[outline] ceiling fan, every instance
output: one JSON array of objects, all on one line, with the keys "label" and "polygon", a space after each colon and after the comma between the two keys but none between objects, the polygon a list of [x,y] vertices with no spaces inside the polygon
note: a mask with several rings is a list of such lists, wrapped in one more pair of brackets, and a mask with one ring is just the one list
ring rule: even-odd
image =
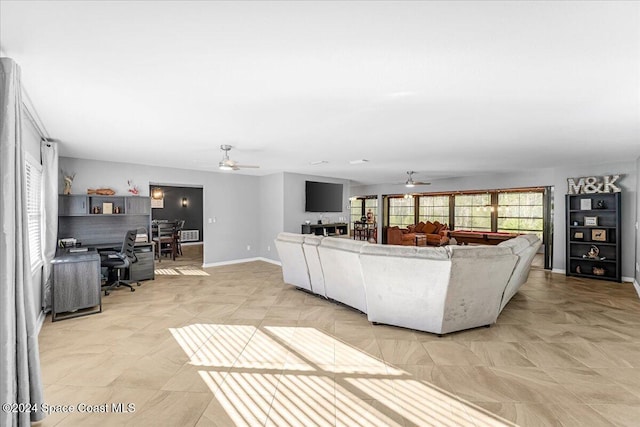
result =
[{"label": "ceiling fan", "polygon": [[242,168],[259,168],[259,166],[253,165],[249,165],[241,164],[229,158],[229,152],[233,146],[224,144],[219,147],[224,152],[222,160],[219,163],[219,170],[238,170]]},{"label": "ceiling fan", "polygon": [[414,171],[407,171],[408,179],[407,179],[404,184],[406,188],[412,188],[419,185],[429,185],[432,183],[427,182],[415,181],[413,178],[413,174],[417,173]]}]

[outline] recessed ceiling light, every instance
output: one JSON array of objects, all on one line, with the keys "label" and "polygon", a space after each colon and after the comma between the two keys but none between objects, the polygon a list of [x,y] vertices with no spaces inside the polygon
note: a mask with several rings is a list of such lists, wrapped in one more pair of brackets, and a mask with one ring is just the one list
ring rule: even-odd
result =
[{"label": "recessed ceiling light", "polygon": [[328,161],[324,160],[320,160],[316,161],[312,161],[308,163],[311,165],[316,165],[328,163]]},{"label": "recessed ceiling light", "polygon": [[357,164],[361,164],[369,162],[369,160],[367,159],[360,159],[356,160],[352,160],[348,162],[353,165]]}]

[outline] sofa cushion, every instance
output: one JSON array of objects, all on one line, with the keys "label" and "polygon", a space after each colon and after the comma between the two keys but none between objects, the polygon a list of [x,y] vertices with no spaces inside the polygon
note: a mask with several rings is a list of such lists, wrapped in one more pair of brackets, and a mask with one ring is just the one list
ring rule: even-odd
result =
[{"label": "sofa cushion", "polygon": [[448,251],[443,247],[427,247],[405,246],[381,245],[370,245],[362,247],[361,254],[376,256],[389,257],[415,258],[424,259],[445,260],[449,259],[450,255]]},{"label": "sofa cushion", "polygon": [[530,243],[531,244],[535,244],[537,245],[540,240],[537,235],[533,234],[525,234],[518,236],[528,240]]},{"label": "sofa cushion", "polygon": [[325,247],[339,249],[345,251],[354,252],[359,253],[362,247],[369,244],[368,242],[364,241],[333,237],[327,237],[322,240],[320,246]]},{"label": "sofa cushion", "polygon": [[326,292],[324,282],[324,276],[320,262],[318,248],[324,238],[323,236],[311,235],[312,234],[304,236],[303,250],[307,264],[312,292],[326,298]]},{"label": "sofa cushion", "polygon": [[408,232],[411,233],[415,233],[416,231],[416,225],[411,224],[413,225],[408,225],[407,228]]},{"label": "sofa cushion", "polygon": [[304,240],[304,235],[299,234],[295,233],[285,232],[280,232],[277,237],[278,240],[294,243],[298,243],[302,244]]},{"label": "sofa cushion", "polygon": [[303,248],[304,235],[291,233],[280,232],[275,240],[275,245],[282,264],[283,279],[285,283],[311,291],[311,284],[308,270]]},{"label": "sofa cushion", "polygon": [[483,245],[466,245],[462,246],[456,245],[450,245],[445,247],[446,250],[450,251],[452,258],[485,258],[493,256],[501,256],[514,254],[513,253],[512,249],[508,247],[503,247]]},{"label": "sofa cushion", "polygon": [[425,223],[421,221],[421,222],[418,223],[415,228],[415,232],[420,233],[424,233],[424,231]]},{"label": "sofa cushion", "polygon": [[433,234],[435,231],[437,227],[436,224],[433,223],[429,221],[427,221],[423,228],[423,232],[426,234]]},{"label": "sofa cushion", "polygon": [[511,239],[501,242],[497,246],[503,247],[507,247],[512,249],[514,254],[518,254],[530,246],[531,246],[531,242],[525,238],[518,237]]}]

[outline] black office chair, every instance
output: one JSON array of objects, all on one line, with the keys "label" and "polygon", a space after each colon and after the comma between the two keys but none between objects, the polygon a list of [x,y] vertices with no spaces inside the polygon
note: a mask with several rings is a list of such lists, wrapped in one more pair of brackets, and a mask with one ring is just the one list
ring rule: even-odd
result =
[{"label": "black office chair", "polygon": [[[101,266],[108,268],[108,276],[107,283],[101,287],[105,291],[105,296],[109,295],[109,291],[121,286],[125,286],[130,288],[131,292],[135,291],[129,280],[125,280],[121,279],[121,271],[129,268],[131,264],[138,262],[134,252],[134,247],[136,238],[137,230],[128,230],[125,235],[124,241],[120,252],[109,252],[101,253]],[[109,279],[115,275],[117,278],[109,283]]]}]

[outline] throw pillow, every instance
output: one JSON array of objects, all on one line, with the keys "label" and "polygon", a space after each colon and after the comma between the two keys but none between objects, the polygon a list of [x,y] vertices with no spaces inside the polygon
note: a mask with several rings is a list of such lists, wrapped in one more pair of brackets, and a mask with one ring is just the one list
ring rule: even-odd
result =
[{"label": "throw pillow", "polygon": [[410,233],[414,233],[416,228],[416,225],[408,225],[408,232]]},{"label": "throw pillow", "polygon": [[421,221],[420,221],[415,228],[415,232],[421,233],[425,232],[423,231],[424,229],[425,223]]},{"label": "throw pillow", "polygon": [[429,220],[425,225],[424,229],[424,233],[429,234],[434,234],[437,227],[435,223],[431,223]]}]

